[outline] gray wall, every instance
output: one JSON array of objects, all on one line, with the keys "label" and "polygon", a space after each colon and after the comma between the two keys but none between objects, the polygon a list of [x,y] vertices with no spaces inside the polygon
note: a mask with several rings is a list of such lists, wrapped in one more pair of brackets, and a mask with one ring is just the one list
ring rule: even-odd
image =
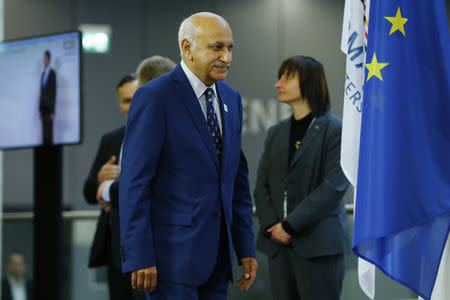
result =
[{"label": "gray wall", "polygon": [[[142,58],[156,54],[165,55],[178,62],[177,29],[182,19],[193,12],[206,10],[218,13],[228,20],[233,30],[235,43],[233,64],[228,82],[240,91],[245,102],[246,133],[244,137],[244,149],[248,157],[252,187],[267,128],[285,115],[289,108],[277,104],[274,85],[278,66],[284,58],[297,54],[311,55],[323,62],[327,74],[332,101],[332,112],[341,117],[344,79],[345,57],[339,50],[343,10],[343,1],[325,0],[290,0],[278,1],[266,0],[230,1],[202,0],[193,2],[183,1],[149,1],[139,0],[127,1],[47,0],[5,0],[5,38],[8,39],[74,29],[81,23],[111,24],[112,28],[111,52],[107,54],[84,54],[83,73],[83,87],[84,105],[83,110],[84,140],[82,145],[64,147],[64,178],[63,199],[65,207],[73,209],[89,209],[82,196],[82,185],[93,159],[102,134],[123,124],[124,120],[117,107],[114,87],[118,78],[124,74],[133,71]],[[32,208],[32,181],[33,165],[32,150],[21,150],[5,151],[4,172],[4,197],[6,210]]]}]

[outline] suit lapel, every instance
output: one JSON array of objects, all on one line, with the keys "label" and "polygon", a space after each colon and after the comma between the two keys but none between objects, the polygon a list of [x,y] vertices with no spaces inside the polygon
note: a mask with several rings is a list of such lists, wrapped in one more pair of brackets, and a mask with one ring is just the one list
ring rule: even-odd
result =
[{"label": "suit lapel", "polygon": [[191,86],[179,63],[176,68],[173,72],[173,79],[177,82],[176,86],[176,97],[181,100],[185,106],[189,114],[201,136],[203,141],[214,161],[216,166],[219,171],[219,163],[215,148],[202,110],[198,100]]},{"label": "suit lapel", "polygon": [[323,116],[320,116],[313,120],[313,122],[308,129],[302,141],[293,158],[289,167],[290,168],[298,161],[299,161],[305,152],[307,148],[311,145],[319,132],[324,128],[323,124],[324,120]]},{"label": "suit lapel", "polygon": [[288,170],[289,143],[290,135],[290,130],[292,122],[290,118],[282,122],[279,128],[279,134],[277,134],[278,138],[276,142],[278,145],[280,153],[279,157],[280,159],[280,163],[284,170]]},{"label": "suit lapel", "polygon": [[116,155],[117,160],[116,161],[117,164],[121,163],[120,162],[122,147],[125,131],[125,126],[124,126],[119,129],[118,129],[113,138],[111,142],[112,143],[112,147],[109,149],[113,149],[114,155]]}]

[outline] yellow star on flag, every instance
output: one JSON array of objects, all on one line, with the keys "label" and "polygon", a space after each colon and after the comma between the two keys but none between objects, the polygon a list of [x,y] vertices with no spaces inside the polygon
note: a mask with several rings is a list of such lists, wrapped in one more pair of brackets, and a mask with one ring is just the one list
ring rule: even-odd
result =
[{"label": "yellow star on flag", "polygon": [[370,64],[366,64],[367,69],[369,70],[367,81],[373,76],[379,77],[378,78],[382,81],[383,81],[380,70],[387,66],[390,63],[378,63],[376,56],[376,54],[374,53],[372,61]]},{"label": "yellow star on flag", "polygon": [[400,8],[399,6],[396,14],[395,17],[385,17],[388,21],[392,23],[392,26],[389,35],[390,35],[395,32],[395,31],[400,30],[404,36],[406,36],[405,33],[404,25],[407,21],[409,19],[405,18],[402,18]]}]

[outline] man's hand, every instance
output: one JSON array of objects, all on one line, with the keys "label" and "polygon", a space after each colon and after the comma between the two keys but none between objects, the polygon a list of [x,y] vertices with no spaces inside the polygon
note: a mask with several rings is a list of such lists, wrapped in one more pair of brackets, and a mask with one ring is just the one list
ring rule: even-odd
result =
[{"label": "man's hand", "polygon": [[247,258],[242,258],[241,260],[243,267],[243,271],[242,275],[238,278],[238,286],[237,286],[240,291],[247,290],[248,290],[254,281],[256,276],[257,267],[258,267],[256,259],[253,257],[245,257]]},{"label": "man's hand", "polygon": [[103,190],[107,182],[105,181],[103,181],[100,185],[97,190],[96,198],[99,203],[105,211],[109,212],[111,208],[111,203],[104,201],[104,199],[102,197]]},{"label": "man's hand", "polygon": [[116,161],[116,156],[112,155],[109,161],[104,164],[101,168],[97,175],[98,184],[99,183],[101,183],[106,180],[114,180],[119,176],[120,172],[120,168],[119,166],[114,164]]},{"label": "man's hand", "polygon": [[151,267],[133,271],[132,273],[131,280],[131,284],[133,288],[133,289],[137,289],[141,291],[152,292],[156,289],[157,285],[157,269],[155,265]]},{"label": "man's hand", "polygon": [[271,233],[271,239],[275,241],[284,245],[289,245],[291,242],[291,235],[288,234],[282,227],[281,223],[279,222],[267,229],[267,232]]}]

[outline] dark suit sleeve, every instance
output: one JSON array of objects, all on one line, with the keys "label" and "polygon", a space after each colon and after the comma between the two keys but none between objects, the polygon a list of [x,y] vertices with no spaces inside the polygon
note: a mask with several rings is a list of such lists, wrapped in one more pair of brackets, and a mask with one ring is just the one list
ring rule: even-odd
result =
[{"label": "dark suit sleeve", "polygon": [[[239,168],[235,179],[232,209],[232,219],[231,230],[234,248],[239,262],[240,263],[241,259],[247,257],[255,257],[255,244],[252,220],[252,214],[253,208],[249,186],[248,171],[247,161],[242,150],[241,149]],[[240,113],[239,115],[240,121],[240,132],[242,132],[242,104],[239,96]]]},{"label": "dark suit sleeve", "polygon": [[256,184],[254,193],[254,197],[256,208],[256,212],[262,229],[265,229],[274,224],[278,222],[274,207],[271,200],[269,182],[269,167],[270,161],[269,154],[269,150],[271,146],[271,141],[273,136],[273,132],[274,128],[273,127],[269,129],[267,137],[265,142],[264,151],[261,157],[258,168]]},{"label": "dark suit sleeve", "polygon": [[40,89],[39,106],[39,112],[42,113],[44,112],[44,105],[43,88],[42,86],[44,73],[43,71],[41,74],[39,85]]},{"label": "dark suit sleeve", "polygon": [[323,171],[325,175],[322,183],[297,205],[292,212],[288,214],[286,220],[297,233],[329,216],[332,211],[338,206],[349,184],[341,168],[340,163],[341,135],[341,123],[330,125],[328,137],[326,141],[325,151],[326,151]]},{"label": "dark suit sleeve", "polygon": [[6,278],[2,278],[2,284],[1,299],[4,300],[12,300],[12,298],[10,286],[8,280]]},{"label": "dark suit sleeve", "polygon": [[33,294],[33,285],[32,281],[28,280],[27,281],[27,300],[32,300],[34,299]]},{"label": "dark suit sleeve", "polygon": [[93,164],[91,168],[88,176],[84,183],[83,193],[86,201],[91,204],[97,204],[98,202],[96,198],[97,190],[99,185],[97,179],[97,175],[100,169],[108,160],[106,151],[107,147],[106,146],[105,137],[103,136]]},{"label": "dark suit sleeve", "polygon": [[119,208],[119,186],[120,182],[119,179],[117,179],[111,184],[109,192],[111,203],[112,208],[118,210]]},{"label": "dark suit sleeve", "polygon": [[49,76],[49,108],[51,113],[54,113],[55,109],[56,95],[56,74],[54,70],[51,70]]}]

